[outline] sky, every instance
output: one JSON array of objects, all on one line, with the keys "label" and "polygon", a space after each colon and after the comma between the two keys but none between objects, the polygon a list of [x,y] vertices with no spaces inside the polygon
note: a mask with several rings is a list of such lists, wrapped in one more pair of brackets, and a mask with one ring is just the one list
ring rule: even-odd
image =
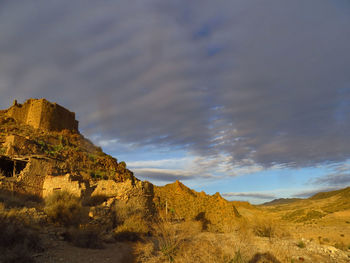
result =
[{"label": "sky", "polygon": [[20,1],[0,0],[0,108],[8,108],[14,99],[23,102],[29,98],[46,98],[76,112],[81,132],[109,154],[126,163],[138,178],[161,186],[178,179],[193,189],[211,194],[219,192],[228,200],[246,200],[257,204],[277,198],[307,197],[317,192],[350,186],[350,2],[346,0],[238,0],[234,1],[218,0],[133,0],[99,0],[32,0]]}]

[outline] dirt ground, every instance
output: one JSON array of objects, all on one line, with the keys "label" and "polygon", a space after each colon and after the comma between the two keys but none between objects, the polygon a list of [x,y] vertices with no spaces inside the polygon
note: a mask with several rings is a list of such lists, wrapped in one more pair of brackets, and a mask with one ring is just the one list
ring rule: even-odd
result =
[{"label": "dirt ground", "polygon": [[104,249],[95,249],[79,248],[73,246],[67,242],[63,241],[51,241],[47,250],[40,254],[36,255],[36,261],[39,263],[55,263],[59,262],[70,263],[87,263],[91,262],[96,263],[131,263],[136,262],[133,253],[132,244],[124,243],[106,244]]},{"label": "dirt ground", "polygon": [[[243,236],[242,233],[220,234],[216,233],[202,232],[195,236],[180,249],[180,254],[175,258],[174,262],[184,262],[188,263],[193,262],[226,262],[221,259],[225,255],[229,255],[232,259],[239,250],[247,261],[256,253],[264,253],[268,252],[275,256],[279,261],[284,263],[299,262],[313,263],[317,262],[322,263],[343,263],[350,262],[350,251],[346,252],[325,244],[320,244],[318,240],[302,238],[295,238],[291,236],[283,238],[273,238],[259,237],[248,234]],[[69,242],[58,240],[46,241],[46,251],[35,256],[36,261],[40,263],[62,262],[67,263],[86,263],[90,262],[99,263],[141,263],[170,262],[160,254],[155,253],[152,257],[139,257],[137,251],[146,250],[151,241],[139,242],[134,243],[130,242],[119,242],[111,244],[105,244],[105,248],[101,249],[90,249],[74,247]],[[220,253],[213,255],[212,251],[218,251],[216,248],[220,248]],[[303,244],[302,248],[299,243]]]}]

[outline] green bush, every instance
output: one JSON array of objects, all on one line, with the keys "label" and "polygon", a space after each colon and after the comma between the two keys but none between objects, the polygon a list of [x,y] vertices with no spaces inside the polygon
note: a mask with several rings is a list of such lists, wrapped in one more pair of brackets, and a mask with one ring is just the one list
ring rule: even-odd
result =
[{"label": "green bush", "polygon": [[79,198],[66,191],[58,191],[53,194],[45,199],[45,211],[51,221],[51,222],[66,226],[77,226],[81,223],[83,216],[83,209]]}]

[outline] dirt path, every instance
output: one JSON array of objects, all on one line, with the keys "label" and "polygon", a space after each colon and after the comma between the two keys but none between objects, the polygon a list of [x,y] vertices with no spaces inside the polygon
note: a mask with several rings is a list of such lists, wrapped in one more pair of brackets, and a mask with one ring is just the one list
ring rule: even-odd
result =
[{"label": "dirt path", "polygon": [[67,242],[63,241],[53,241],[49,246],[47,250],[43,253],[36,256],[36,261],[39,263],[54,263],[58,262],[71,263],[87,263],[91,262],[96,263],[133,263],[134,261],[131,245],[127,243],[123,243],[107,244],[104,249],[93,249],[79,248],[73,246]]}]

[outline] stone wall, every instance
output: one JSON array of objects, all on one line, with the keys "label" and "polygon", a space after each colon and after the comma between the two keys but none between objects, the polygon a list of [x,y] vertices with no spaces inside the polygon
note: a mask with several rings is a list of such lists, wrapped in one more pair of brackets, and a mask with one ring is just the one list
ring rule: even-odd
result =
[{"label": "stone wall", "polygon": [[18,188],[17,192],[20,192],[26,194],[34,195],[40,197],[42,196],[43,188],[43,184],[46,176],[51,166],[50,162],[48,160],[37,158],[29,158],[28,164],[25,168],[20,174],[17,179],[17,184],[19,188]]},{"label": "stone wall", "polygon": [[37,129],[41,129],[49,131],[60,131],[65,129],[73,131],[78,131],[78,122],[75,118],[75,113],[71,112],[70,111],[55,103],[51,103],[44,99],[28,99],[24,104],[19,104],[15,101],[12,107],[11,107],[6,111],[6,115],[13,118],[18,122],[22,123],[27,124]]},{"label": "stone wall", "polygon": [[43,198],[47,198],[46,197],[51,195],[52,194],[56,191],[63,191],[68,192],[78,197],[81,197],[83,192],[86,188],[85,189],[85,184],[81,183],[78,181],[72,180],[71,174],[67,174],[63,176],[49,176],[45,177],[43,184],[42,195]]}]

